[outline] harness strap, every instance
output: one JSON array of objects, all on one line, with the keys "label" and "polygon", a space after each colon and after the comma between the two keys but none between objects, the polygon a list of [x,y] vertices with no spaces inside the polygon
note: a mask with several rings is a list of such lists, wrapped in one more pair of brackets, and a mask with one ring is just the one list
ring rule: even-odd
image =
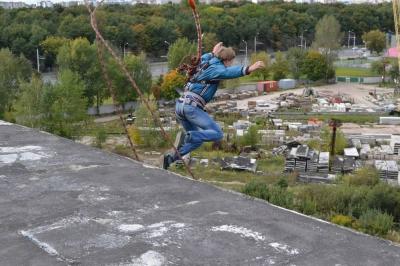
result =
[{"label": "harness strap", "polygon": [[185,91],[183,96],[179,99],[182,101],[186,103],[188,103],[191,101],[195,102],[200,107],[201,107],[203,110],[206,105],[206,101],[199,95],[193,92],[187,91]]}]

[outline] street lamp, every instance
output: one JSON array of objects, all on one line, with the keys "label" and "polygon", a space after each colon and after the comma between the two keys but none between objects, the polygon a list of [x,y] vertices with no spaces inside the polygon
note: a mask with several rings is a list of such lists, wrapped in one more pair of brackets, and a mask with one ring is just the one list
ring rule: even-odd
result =
[{"label": "street lamp", "polygon": [[44,60],[46,58],[44,57],[39,55],[39,48],[37,48],[36,51],[37,67],[37,72],[40,73],[40,60]]},{"label": "street lamp", "polygon": [[[355,38],[356,40],[355,32],[354,32],[351,30],[349,30],[348,33],[348,49],[350,46],[350,39],[353,38],[353,49],[355,46]],[[353,33],[353,37],[351,37],[351,33]]]},{"label": "street lamp", "polygon": [[259,34],[259,32],[257,32],[254,38],[254,53],[258,52],[257,51],[256,44],[257,46],[257,37]]},{"label": "street lamp", "polygon": [[130,44],[126,42],[125,44],[124,42],[123,51],[123,56],[125,59],[126,52],[126,48],[125,47]]},{"label": "street lamp", "polygon": [[244,40],[241,41],[245,43],[245,65],[247,65],[248,50],[248,46],[246,41]]},{"label": "street lamp", "polygon": [[[306,49],[306,40],[304,38],[304,32],[306,32],[309,30],[302,30],[300,37],[301,38],[301,42],[300,46],[302,50],[304,46],[304,49]],[[303,47],[303,39],[305,44]]]}]

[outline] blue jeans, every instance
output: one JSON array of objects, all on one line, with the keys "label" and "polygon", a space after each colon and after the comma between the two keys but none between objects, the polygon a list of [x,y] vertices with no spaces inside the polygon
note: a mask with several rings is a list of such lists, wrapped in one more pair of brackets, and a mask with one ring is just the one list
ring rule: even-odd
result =
[{"label": "blue jeans", "polygon": [[185,142],[183,146],[179,149],[179,152],[182,156],[192,151],[201,146],[203,142],[214,141],[220,141],[223,137],[223,132],[219,126],[206,112],[199,108],[194,106],[182,103],[177,100],[176,107],[176,115],[178,122],[182,125],[186,132]]}]

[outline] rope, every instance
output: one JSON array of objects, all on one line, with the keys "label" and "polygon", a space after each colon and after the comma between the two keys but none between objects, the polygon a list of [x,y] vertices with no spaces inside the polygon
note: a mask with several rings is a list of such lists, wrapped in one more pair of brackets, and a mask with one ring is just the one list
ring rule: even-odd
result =
[{"label": "rope", "polygon": [[96,13],[97,7],[103,3],[101,2],[92,10],[87,0],[85,0],[86,6],[90,15],[90,22],[93,29],[96,35],[96,39],[100,41],[102,44],[108,51],[117,63],[120,69],[123,73],[130,83],[132,88],[136,91],[142,101],[151,114],[154,120],[158,125],[165,140],[168,142],[185,166],[186,169],[193,179],[197,179],[192,172],[189,166],[183,159],[181,155],[173,143],[170,137],[165,130],[159,117],[155,114],[154,110],[150,107],[149,103],[145,97],[143,93],[136,83],[127,69],[123,61],[119,58],[115,52],[108,44],[100,32],[98,28],[96,17]]}]

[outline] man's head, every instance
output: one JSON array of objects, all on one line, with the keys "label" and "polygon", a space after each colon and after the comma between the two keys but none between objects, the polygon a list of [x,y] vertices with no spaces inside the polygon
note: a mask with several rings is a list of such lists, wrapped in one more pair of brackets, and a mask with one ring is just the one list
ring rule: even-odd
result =
[{"label": "man's head", "polygon": [[226,47],[222,46],[216,54],[215,54],[217,58],[218,58],[223,62],[226,67],[231,66],[236,55],[234,51],[231,47]]}]

